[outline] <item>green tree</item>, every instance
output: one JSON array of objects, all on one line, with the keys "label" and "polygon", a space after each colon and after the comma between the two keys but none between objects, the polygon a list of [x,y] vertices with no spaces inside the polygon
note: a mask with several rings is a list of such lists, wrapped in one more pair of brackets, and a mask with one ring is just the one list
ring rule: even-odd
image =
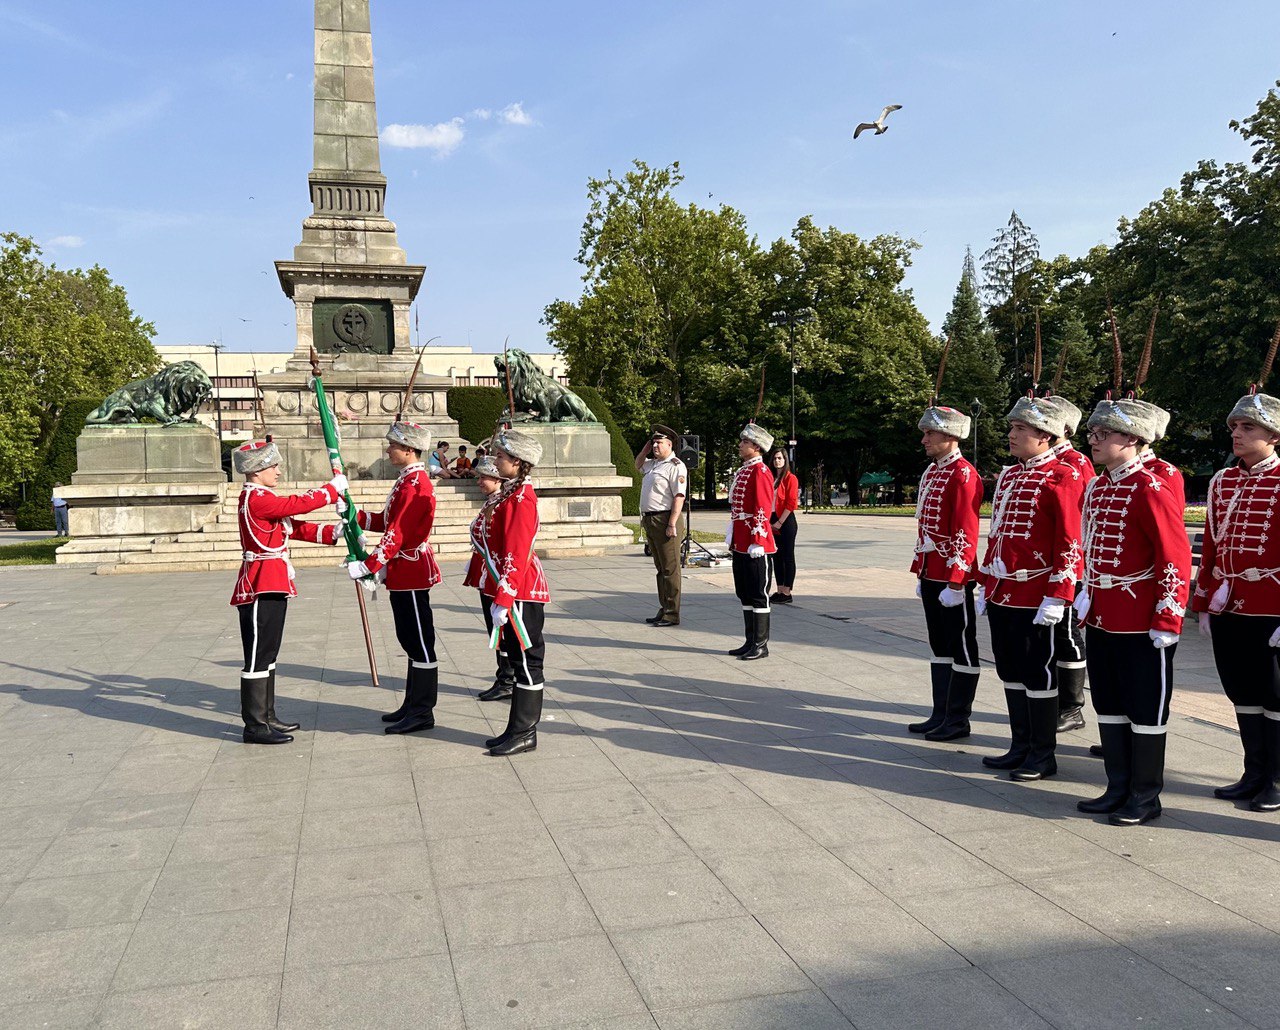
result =
[{"label": "green tree", "polygon": [[1039,243],[1037,237],[1013,210],[1007,224],[992,240],[992,246],[981,256],[985,293],[989,304],[988,317],[1005,358],[1005,369],[1010,375],[1010,395],[1020,392],[1016,382],[1017,372],[1023,366],[1027,351],[1024,329],[1032,315],[1032,310],[1038,299],[1032,295],[1032,273],[1039,256]]},{"label": "green tree", "polygon": [[43,263],[38,245],[28,238],[9,232],[0,237],[0,494],[10,495],[18,483],[30,478],[64,407],[72,398],[103,395],[135,377],[155,369],[159,362],[151,341],[155,329],[132,313],[125,293],[102,268],[64,271]]}]

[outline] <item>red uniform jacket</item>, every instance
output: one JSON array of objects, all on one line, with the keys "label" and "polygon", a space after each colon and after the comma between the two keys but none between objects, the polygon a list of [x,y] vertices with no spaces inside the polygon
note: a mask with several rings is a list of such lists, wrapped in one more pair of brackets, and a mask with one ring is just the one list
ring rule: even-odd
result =
[{"label": "red uniform jacket", "polygon": [[[548,584],[541,564],[533,549],[539,525],[536,495],[532,486],[526,480],[512,488],[504,487],[494,500],[487,501],[471,524],[472,556],[463,585],[476,588],[503,607],[510,608],[513,602],[524,601],[546,604],[550,599]],[[489,562],[493,564],[497,577],[490,571]]]},{"label": "red uniform jacket", "polygon": [[799,488],[797,476],[790,472],[786,472],[775,488],[774,514],[779,515],[785,512],[795,513],[799,506]]},{"label": "red uniform jacket", "polygon": [[1010,607],[1037,608],[1045,598],[1058,598],[1070,604],[1083,569],[1081,543],[1081,507],[1085,483],[1080,471],[1062,462],[1050,450],[1036,457],[1004,469],[996,484],[988,546],[981,571],[988,602]]},{"label": "red uniform jacket", "polygon": [[309,512],[337,502],[337,491],[329,485],[292,496],[279,496],[267,487],[253,483],[244,483],[238,503],[238,523],[243,559],[230,604],[236,607],[254,601],[260,593],[282,593],[295,597],[294,571],[288,555],[288,541],[292,536],[305,541],[332,545],[340,534],[336,524],[321,526],[295,519],[290,516]]},{"label": "red uniform jacket", "polygon": [[762,545],[766,554],[776,553],[776,547],[771,524],[774,501],[773,479],[762,459],[757,457],[746,462],[736,473],[729,492],[732,531],[731,548],[734,552],[746,554],[752,544]]},{"label": "red uniform jacket", "polygon": [[1091,601],[1085,624],[1114,633],[1146,633],[1152,630],[1180,634],[1188,596],[1192,552],[1184,524],[1184,482],[1178,469],[1146,452],[1111,472],[1103,472],[1089,484],[1085,494],[1083,528],[1085,559],[1085,589]]},{"label": "red uniform jacket", "polygon": [[1280,616],[1280,486],[1280,455],[1272,455],[1247,470],[1238,465],[1221,470],[1211,480],[1200,568],[1191,608],[1199,612],[1221,612],[1253,616]]},{"label": "red uniform jacket", "polygon": [[1065,464],[1078,470],[1085,485],[1095,477],[1097,473],[1094,464],[1089,458],[1073,447],[1070,441],[1063,441],[1051,449],[1057,459]]},{"label": "red uniform jacket", "polygon": [[922,475],[917,495],[916,513],[918,534],[911,570],[918,578],[947,583],[957,588],[976,578],[975,569],[983,486],[976,469],[955,449],[939,461],[931,462]]},{"label": "red uniform jacket", "polygon": [[423,464],[414,463],[404,467],[389,493],[382,512],[358,511],[356,520],[360,528],[382,533],[380,542],[366,560],[366,566],[374,575],[385,566],[385,586],[392,591],[427,589],[441,581],[441,575],[429,541],[436,505],[433,486]]}]

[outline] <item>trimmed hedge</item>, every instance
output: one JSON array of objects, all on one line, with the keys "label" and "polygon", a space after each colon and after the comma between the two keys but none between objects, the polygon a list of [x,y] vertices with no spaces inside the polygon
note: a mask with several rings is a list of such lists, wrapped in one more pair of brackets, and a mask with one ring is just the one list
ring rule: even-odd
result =
[{"label": "trimmed hedge", "polygon": [[[460,435],[465,439],[475,442],[488,438],[506,407],[506,394],[500,387],[460,386],[448,389],[447,400],[449,415],[458,421]],[[607,403],[596,389],[589,387],[574,387],[575,391],[601,421],[610,434],[611,446],[611,459],[619,475],[630,479],[633,485],[622,491],[623,515],[628,516],[638,515],[641,476],[634,468],[634,454],[615,420]]]},{"label": "trimmed hedge", "polygon": [[70,401],[64,406],[29,491],[27,501],[19,507],[16,513],[16,529],[25,531],[54,530],[54,522],[51,506],[53,483],[60,482],[68,486],[77,468],[76,440],[84,427],[87,416],[102,403],[102,398],[78,398]]}]

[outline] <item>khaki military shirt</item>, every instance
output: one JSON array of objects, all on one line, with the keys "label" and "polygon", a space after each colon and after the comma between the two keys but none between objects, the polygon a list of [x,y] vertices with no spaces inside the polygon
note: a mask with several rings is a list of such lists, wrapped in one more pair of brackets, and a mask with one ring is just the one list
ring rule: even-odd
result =
[{"label": "khaki military shirt", "polygon": [[640,504],[642,514],[670,511],[674,507],[675,497],[687,495],[687,468],[684,462],[674,455],[664,460],[651,458],[644,462]]}]

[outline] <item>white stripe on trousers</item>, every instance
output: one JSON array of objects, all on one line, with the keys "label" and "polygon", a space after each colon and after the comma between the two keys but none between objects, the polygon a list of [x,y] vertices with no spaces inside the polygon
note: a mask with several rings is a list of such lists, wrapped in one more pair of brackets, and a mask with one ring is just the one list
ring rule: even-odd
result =
[{"label": "white stripe on trousers", "polygon": [[427,669],[436,668],[438,663],[425,643],[425,639],[422,628],[415,590],[411,591],[413,608],[422,652],[427,658],[426,662],[422,663],[410,660],[413,667]]}]

